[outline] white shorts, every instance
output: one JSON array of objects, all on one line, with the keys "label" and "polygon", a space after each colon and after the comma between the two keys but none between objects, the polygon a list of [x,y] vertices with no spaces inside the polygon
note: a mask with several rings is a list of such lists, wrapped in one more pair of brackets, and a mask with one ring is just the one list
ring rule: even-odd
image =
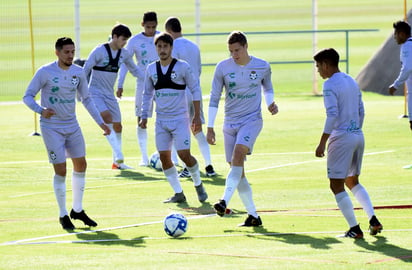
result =
[{"label": "white shorts", "polygon": [[105,111],[109,111],[111,113],[112,119],[113,122],[120,123],[121,121],[121,114],[119,105],[117,100],[114,95],[112,96],[92,95],[92,98],[99,112],[101,113]]},{"label": "white shorts", "polygon": [[189,123],[189,119],[183,118],[184,119],[170,120],[156,120],[155,129],[155,134],[156,146],[158,151],[167,151],[172,149],[172,144],[174,144],[176,150],[183,150],[190,149],[191,139],[190,127]]},{"label": "white shorts", "polygon": [[[141,117],[142,113],[142,105],[143,93],[143,89],[140,89],[140,87],[137,87],[135,93],[135,116],[137,117]],[[152,118],[153,112],[153,100],[152,103],[148,112],[148,118]]]},{"label": "white shorts", "polygon": [[263,126],[263,122],[262,118],[256,118],[243,123],[232,124],[228,124],[224,123],[223,128],[224,139],[226,160],[227,162],[231,162],[234,149],[236,144],[241,144],[247,146],[249,149],[248,154],[250,155],[252,153],[254,144]]},{"label": "white shorts", "polygon": [[363,133],[347,133],[336,135],[332,135],[329,139],[328,147],[327,152],[327,173],[329,179],[345,179],[350,176],[360,175],[363,155],[364,151],[364,138]]},{"label": "white shorts", "polygon": [[57,164],[66,162],[66,158],[75,158],[84,157],[86,153],[85,148],[85,142],[80,127],[78,126],[74,128],[50,128],[41,126],[42,137],[45,144],[47,153],[49,158],[49,162],[53,164]]}]

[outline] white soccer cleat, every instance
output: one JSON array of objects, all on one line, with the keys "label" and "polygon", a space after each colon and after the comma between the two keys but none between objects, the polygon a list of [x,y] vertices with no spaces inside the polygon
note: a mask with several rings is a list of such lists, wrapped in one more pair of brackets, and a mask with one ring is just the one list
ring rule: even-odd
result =
[{"label": "white soccer cleat", "polygon": [[125,170],[128,169],[132,169],[134,168],[127,165],[124,163],[113,163],[112,168],[113,169]]}]

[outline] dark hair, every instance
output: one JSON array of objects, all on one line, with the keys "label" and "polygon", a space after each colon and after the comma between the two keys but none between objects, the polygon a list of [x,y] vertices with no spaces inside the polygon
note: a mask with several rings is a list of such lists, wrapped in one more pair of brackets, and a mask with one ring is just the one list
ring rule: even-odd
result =
[{"label": "dark hair", "polygon": [[408,35],[411,35],[411,27],[408,22],[404,21],[398,21],[393,23],[393,28],[394,28],[396,32],[400,32],[404,33]]},{"label": "dark hair", "polygon": [[166,21],[165,25],[165,29],[168,30],[170,30],[177,33],[181,32],[182,30],[180,22],[177,17],[169,17]]},{"label": "dark hair", "polygon": [[157,14],[155,12],[151,11],[144,13],[143,18],[143,23],[150,21],[153,21],[157,22]]},{"label": "dark hair", "polygon": [[173,39],[171,35],[167,33],[163,32],[161,33],[155,37],[155,45],[157,45],[158,41],[162,41],[166,43],[169,43],[171,47],[172,45],[173,47]]},{"label": "dark hair", "polygon": [[337,67],[339,63],[339,55],[337,51],[335,49],[331,48],[327,48],[327,49],[320,50],[320,51],[316,53],[313,57],[316,62],[321,63],[327,63],[333,66],[335,66]]},{"label": "dark hair", "polygon": [[55,49],[60,51],[61,49],[62,51],[63,46],[66,45],[74,45],[74,43],[72,39],[67,37],[60,37],[62,38],[58,38],[55,44]]},{"label": "dark hair", "polygon": [[130,30],[126,25],[122,24],[118,24],[113,27],[111,35],[112,35],[112,38],[115,34],[118,37],[123,36],[127,38],[130,38],[132,34]]},{"label": "dark hair", "polygon": [[227,41],[228,43],[229,44],[240,43],[241,46],[245,46],[247,43],[247,39],[245,34],[239,31],[232,31],[228,37]]}]

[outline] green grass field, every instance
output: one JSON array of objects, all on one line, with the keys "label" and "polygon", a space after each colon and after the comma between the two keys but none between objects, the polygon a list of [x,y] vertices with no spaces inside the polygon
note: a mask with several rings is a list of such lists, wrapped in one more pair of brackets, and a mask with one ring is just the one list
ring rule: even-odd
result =
[{"label": "green grass field", "polygon": [[[223,143],[221,134],[222,116],[219,112],[216,128],[218,143],[211,148],[213,163],[219,175],[215,178],[202,177],[210,199],[204,204],[198,203],[191,180],[181,180],[189,202],[179,205],[161,203],[173,192],[161,173],[148,168],[137,167],[139,154],[135,132],[134,105],[130,98],[120,100],[124,126],[123,145],[126,161],[137,169],[126,171],[111,171],[111,150],[101,132],[82,106],[78,105],[78,116],[86,140],[88,165],[84,208],[100,225],[93,231],[75,220],[76,229],[73,234],[62,230],[58,220],[58,210],[52,187],[52,168],[47,162],[42,137],[29,136],[35,129],[33,114],[19,101],[32,75],[28,26],[27,3],[5,0],[0,5],[2,35],[0,57],[0,102],[0,114],[5,116],[1,124],[0,179],[0,269],[318,269],[412,269],[412,214],[410,208],[390,208],[390,206],[411,206],[412,171],[401,167],[412,163],[411,133],[406,120],[397,118],[403,113],[403,98],[364,93],[366,116],[364,127],[366,146],[361,181],[368,191],[384,226],[384,232],[375,237],[367,234],[368,218],[362,210],[355,210],[366,239],[356,241],[334,237],[348,229],[346,223],[336,206],[326,175],[325,159],[315,158],[314,153],[321,134],[325,117],[322,98],[311,95],[311,64],[272,66],[276,98],[281,113],[274,117],[264,112],[264,126],[253,153],[246,162],[246,173],[252,185],[255,201],[265,226],[257,228],[242,228],[235,226],[245,219],[244,209],[236,193],[229,205],[235,214],[221,218],[213,214],[211,205],[222,195],[228,166],[224,161]],[[234,29],[258,31],[310,30],[311,26],[311,1],[276,1],[212,0],[202,2],[202,32],[229,32]],[[319,1],[319,29],[379,29],[378,32],[351,35],[351,73],[354,77],[391,32],[392,22],[403,17],[402,1]],[[142,13],[147,10],[157,10],[162,31],[164,19],[171,15],[182,17],[185,33],[194,33],[194,3],[181,0],[171,2],[156,0],[150,2],[134,1],[100,1],[90,0],[81,2],[82,30],[82,57],[86,57],[94,46],[106,40],[110,29],[116,21],[125,22],[137,32]],[[35,68],[55,59],[52,47],[56,38],[62,35],[74,36],[72,1],[33,0],[36,49]],[[274,61],[286,58],[311,59],[311,46],[297,43],[298,37],[286,35],[277,37],[249,36],[251,54]],[[180,212],[189,218],[189,230],[183,237],[172,239],[164,233],[162,223],[164,217],[171,212]],[[227,56],[225,41],[225,36],[201,39],[203,62],[216,62]],[[335,46],[340,50],[344,50],[343,39],[336,34],[320,38],[319,47]],[[205,67],[202,76],[202,87],[207,95],[214,67]],[[154,152],[153,121],[149,121],[149,151]],[[71,208],[71,165],[69,161],[67,207]],[[192,141],[192,151],[203,169],[204,164],[195,141]],[[127,82],[129,97],[134,92],[134,79],[129,75]],[[306,43],[311,37],[301,37]]]}]

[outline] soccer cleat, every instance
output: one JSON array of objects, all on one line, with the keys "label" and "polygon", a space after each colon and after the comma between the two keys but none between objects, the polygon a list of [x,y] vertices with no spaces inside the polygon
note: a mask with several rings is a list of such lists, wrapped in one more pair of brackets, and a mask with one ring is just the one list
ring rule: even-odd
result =
[{"label": "soccer cleat", "polygon": [[84,222],[84,224],[88,226],[93,227],[97,226],[97,223],[88,217],[84,210],[78,213],[76,212],[72,209],[70,213],[70,217],[73,219],[78,219]]},{"label": "soccer cleat", "polygon": [[214,204],[214,208],[217,215],[222,216],[220,217],[224,216],[224,215],[226,211],[226,204],[225,200],[219,200],[218,202]]},{"label": "soccer cleat", "polygon": [[183,191],[179,193],[175,193],[174,196],[171,197],[163,201],[163,203],[182,203],[186,202],[186,198],[183,192]]},{"label": "soccer cleat", "polygon": [[213,166],[211,165],[209,165],[205,167],[206,174],[209,178],[210,177],[216,176],[216,171],[215,173]]},{"label": "soccer cleat", "polygon": [[75,227],[71,221],[68,215],[63,216],[65,217],[60,217],[59,220],[60,224],[61,224],[63,229],[67,230],[71,230],[75,229]]},{"label": "soccer cleat", "polygon": [[208,196],[208,195],[205,190],[203,186],[203,183],[199,184],[201,185],[195,186],[195,188],[197,193],[198,199],[201,202],[203,202],[207,200]]},{"label": "soccer cleat", "polygon": [[257,227],[262,225],[262,222],[260,216],[257,217],[257,218],[249,214],[244,223],[238,225],[238,226],[253,227]]},{"label": "soccer cleat", "polygon": [[190,178],[191,176],[191,175],[187,168],[184,168],[179,174],[179,178]]},{"label": "soccer cleat", "polygon": [[383,227],[381,223],[380,223],[376,217],[377,216],[374,216],[370,219],[369,224],[370,224],[369,229],[370,235],[376,235],[382,231]]},{"label": "soccer cleat", "polygon": [[363,234],[362,230],[361,230],[359,225],[357,225],[355,226],[350,228],[346,233],[337,237],[353,238],[356,239],[361,239],[363,238]]}]

